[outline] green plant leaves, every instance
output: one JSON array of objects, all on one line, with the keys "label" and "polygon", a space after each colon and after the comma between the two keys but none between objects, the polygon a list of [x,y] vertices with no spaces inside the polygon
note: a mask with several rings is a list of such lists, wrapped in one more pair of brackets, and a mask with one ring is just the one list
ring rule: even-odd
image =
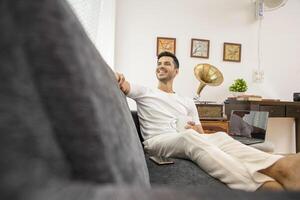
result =
[{"label": "green plant leaves", "polygon": [[229,87],[229,91],[234,92],[243,92],[247,91],[248,88],[247,85],[246,81],[243,79],[236,79],[233,84]]}]

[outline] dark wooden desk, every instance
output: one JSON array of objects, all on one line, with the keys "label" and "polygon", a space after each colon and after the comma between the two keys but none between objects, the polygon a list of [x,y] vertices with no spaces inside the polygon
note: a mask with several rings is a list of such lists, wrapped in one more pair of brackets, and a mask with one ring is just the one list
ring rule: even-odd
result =
[{"label": "dark wooden desk", "polygon": [[225,108],[225,113],[227,117],[228,121],[230,119],[231,111],[234,110],[247,110],[264,111],[268,111],[269,113],[269,117],[290,117],[295,119],[296,131],[296,152],[300,152],[300,102],[277,101],[243,101],[231,100],[227,100],[224,102]]}]

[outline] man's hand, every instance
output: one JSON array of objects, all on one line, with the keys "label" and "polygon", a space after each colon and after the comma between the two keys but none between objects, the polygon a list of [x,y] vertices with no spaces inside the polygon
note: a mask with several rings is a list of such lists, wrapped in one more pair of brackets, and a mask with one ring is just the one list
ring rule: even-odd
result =
[{"label": "man's hand", "polygon": [[126,95],[128,94],[130,90],[130,86],[129,82],[127,82],[124,75],[117,72],[115,72],[115,76],[118,83],[119,87],[124,94]]},{"label": "man's hand", "polygon": [[199,125],[194,124],[196,123],[192,121],[188,121],[186,126],[184,127],[187,129],[192,129],[196,131],[201,134],[205,133],[204,132],[202,127],[199,123]]},{"label": "man's hand", "polygon": [[124,75],[117,72],[115,72],[115,76],[117,81],[120,87],[123,83],[124,83],[125,79]]}]

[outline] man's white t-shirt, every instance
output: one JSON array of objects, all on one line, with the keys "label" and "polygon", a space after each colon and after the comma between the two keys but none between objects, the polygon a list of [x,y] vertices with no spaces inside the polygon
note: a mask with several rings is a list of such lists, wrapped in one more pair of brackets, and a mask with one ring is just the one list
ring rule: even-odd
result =
[{"label": "man's white t-shirt", "polygon": [[170,124],[179,117],[182,116],[190,116],[197,126],[200,123],[197,110],[193,100],[179,95],[175,93],[167,93],[163,91],[156,88],[149,88],[137,85],[131,84],[130,87],[130,91],[127,96],[132,99],[136,101],[137,105],[137,111],[141,127],[141,132],[144,140],[150,139],[152,137],[160,134],[176,132],[176,128]]}]

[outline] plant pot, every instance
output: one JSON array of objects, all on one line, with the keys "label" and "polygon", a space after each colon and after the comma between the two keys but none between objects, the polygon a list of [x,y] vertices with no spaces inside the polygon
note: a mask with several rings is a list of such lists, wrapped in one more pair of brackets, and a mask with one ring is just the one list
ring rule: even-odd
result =
[{"label": "plant pot", "polygon": [[245,94],[245,92],[231,92],[234,97],[237,97]]}]

